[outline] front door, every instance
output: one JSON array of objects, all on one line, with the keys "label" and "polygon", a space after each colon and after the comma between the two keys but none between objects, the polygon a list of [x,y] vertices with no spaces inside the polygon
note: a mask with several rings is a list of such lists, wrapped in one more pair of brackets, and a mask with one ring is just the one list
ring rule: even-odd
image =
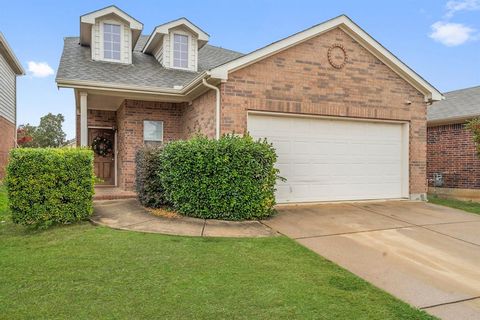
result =
[{"label": "front door", "polygon": [[89,134],[89,144],[94,151],[94,170],[95,174],[98,179],[97,184],[102,185],[115,185],[115,133],[113,129],[95,129],[91,128],[88,130]]}]

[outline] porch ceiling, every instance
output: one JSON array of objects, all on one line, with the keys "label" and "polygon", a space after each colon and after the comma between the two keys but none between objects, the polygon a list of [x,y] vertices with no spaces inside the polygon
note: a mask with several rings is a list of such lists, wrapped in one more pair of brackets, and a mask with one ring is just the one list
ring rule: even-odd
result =
[{"label": "porch ceiling", "polygon": [[170,102],[180,103],[181,102],[190,102],[210,89],[200,84],[198,86],[194,87],[188,95],[182,95],[174,94],[170,95],[166,94],[156,94],[134,93],[109,90],[98,90],[78,88],[75,89],[75,101],[77,110],[79,110],[80,102],[80,92],[87,92],[87,101],[88,109],[105,110],[110,110],[114,111],[117,110],[125,99],[149,101]]}]

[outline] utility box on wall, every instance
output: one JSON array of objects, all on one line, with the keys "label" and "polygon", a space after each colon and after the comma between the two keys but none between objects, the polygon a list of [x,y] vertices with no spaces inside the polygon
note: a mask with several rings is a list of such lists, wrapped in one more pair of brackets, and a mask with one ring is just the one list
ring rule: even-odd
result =
[{"label": "utility box on wall", "polygon": [[443,174],[441,173],[434,173],[433,176],[433,183],[434,187],[442,187],[444,184]]}]

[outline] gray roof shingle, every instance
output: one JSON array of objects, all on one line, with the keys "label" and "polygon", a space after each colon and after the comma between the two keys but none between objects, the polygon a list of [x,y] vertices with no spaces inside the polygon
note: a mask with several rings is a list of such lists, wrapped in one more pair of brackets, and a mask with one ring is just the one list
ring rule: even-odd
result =
[{"label": "gray roof shingle", "polygon": [[241,53],[225,49],[207,44],[199,50],[198,63],[198,72],[185,71],[165,68],[152,56],[141,52],[148,38],[146,35],[141,35],[132,53],[132,64],[123,64],[101,61],[93,61],[91,58],[91,51],[89,47],[80,46],[78,37],[68,37],[64,39],[64,47],[57,74],[56,80],[91,81],[130,86],[162,88],[173,88],[174,86],[187,84],[203,71],[208,70],[214,67],[243,56]]},{"label": "gray roof shingle", "polygon": [[469,88],[444,93],[445,99],[434,103],[428,107],[427,118],[428,121],[445,121],[457,119],[462,119],[478,116],[480,116],[480,85],[475,87]]}]

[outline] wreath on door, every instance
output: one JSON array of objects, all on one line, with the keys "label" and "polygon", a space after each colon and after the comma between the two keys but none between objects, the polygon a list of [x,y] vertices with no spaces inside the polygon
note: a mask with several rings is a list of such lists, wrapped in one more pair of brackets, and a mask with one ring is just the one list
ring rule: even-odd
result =
[{"label": "wreath on door", "polygon": [[102,156],[106,156],[111,153],[113,148],[113,144],[111,140],[102,136],[96,136],[98,137],[94,138],[91,146],[95,154]]}]

